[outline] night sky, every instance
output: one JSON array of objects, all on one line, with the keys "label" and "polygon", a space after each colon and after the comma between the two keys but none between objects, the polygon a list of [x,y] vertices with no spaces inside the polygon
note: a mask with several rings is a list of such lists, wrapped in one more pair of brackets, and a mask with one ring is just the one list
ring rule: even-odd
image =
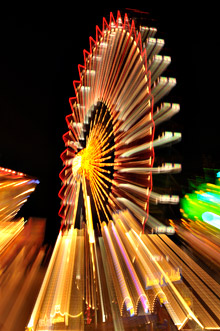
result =
[{"label": "night sky", "polygon": [[[39,179],[40,183],[21,211],[25,217],[34,216],[47,217],[47,240],[56,238],[60,223],[58,214],[59,206],[58,192],[61,185],[58,173],[63,169],[60,155],[64,149],[62,135],[68,130],[64,117],[70,113],[69,97],[74,96],[73,80],[78,80],[78,64],[83,64],[83,49],[89,50],[89,36],[95,37],[95,25],[101,26],[103,15],[109,20],[109,12],[117,13],[117,8],[104,8],[96,2],[94,8],[77,4],[76,9],[73,1],[71,5],[59,4],[50,8],[11,8],[2,12],[0,22],[1,39],[0,56],[0,112],[0,166],[23,172]],[[165,75],[177,78],[177,85],[169,96],[163,101],[180,103],[181,111],[173,120],[177,131],[181,131],[183,136],[182,142],[176,148],[183,165],[180,181],[184,183],[188,177],[202,174],[203,167],[220,167],[219,120],[219,59],[218,10],[216,6],[191,8],[186,2],[176,2],[175,5],[160,6],[138,7],[139,10],[150,13],[141,15],[147,20],[143,24],[154,26],[158,28],[157,38],[165,39],[165,54],[172,57],[172,62]],[[212,3],[207,1],[206,6]]]}]

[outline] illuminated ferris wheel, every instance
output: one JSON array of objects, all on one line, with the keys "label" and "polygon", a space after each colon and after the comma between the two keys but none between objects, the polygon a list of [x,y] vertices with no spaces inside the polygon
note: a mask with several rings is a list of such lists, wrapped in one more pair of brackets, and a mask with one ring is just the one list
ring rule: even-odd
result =
[{"label": "illuminated ferris wheel", "polygon": [[149,217],[149,204],[150,200],[156,203],[173,203],[178,202],[178,197],[153,192],[152,174],[174,172],[181,170],[181,165],[166,163],[154,168],[155,151],[156,147],[178,141],[181,137],[181,133],[165,132],[155,138],[155,127],[178,112],[180,108],[179,105],[160,101],[176,84],[176,79],[161,76],[171,61],[171,57],[159,55],[164,45],[164,40],[155,38],[156,29],[141,26],[136,28],[134,21],[129,19],[126,13],[123,18],[118,11],[116,19],[111,12],[109,24],[104,17],[102,28],[96,27],[96,38],[89,37],[90,51],[83,50],[84,60],[84,65],[78,65],[79,80],[73,82],[76,96],[69,99],[72,113],[65,118],[69,129],[63,137],[66,148],[61,155],[64,167],[60,175],[63,184],[59,194],[62,201],[59,213],[63,220],[63,225],[75,225],[80,193],[83,195],[86,217],[89,228],[93,229],[93,221],[101,225],[103,221],[107,223],[119,212],[126,210],[144,227]]},{"label": "illuminated ferris wheel", "polygon": [[[158,231],[158,235],[150,234],[144,228],[150,224],[158,229],[161,223],[149,213],[149,204],[174,204],[179,202],[179,197],[158,189],[151,178],[156,174],[177,172],[181,170],[181,164],[159,163],[160,155],[156,147],[166,147],[181,139],[181,133],[164,131],[161,123],[168,120],[179,111],[180,106],[162,100],[176,84],[176,79],[162,76],[171,61],[170,57],[161,55],[165,40],[155,38],[156,28],[138,27],[126,14],[122,17],[118,11],[116,19],[111,12],[109,24],[104,17],[102,28],[96,27],[96,39],[90,38],[90,52],[84,51],[84,65],[78,65],[79,81],[74,81],[75,97],[70,98],[72,113],[65,118],[69,129],[63,137],[66,148],[61,155],[64,167],[60,174],[62,185],[59,195],[62,201],[59,214],[62,218],[62,225],[41,288],[28,324],[28,331],[53,330],[84,330],[86,324],[93,330],[102,328],[105,322],[108,329],[123,330],[128,326],[136,328],[138,322],[145,330],[147,322],[153,330],[156,315],[164,316],[164,322],[172,323],[180,330],[188,325],[194,330],[197,324],[201,329],[219,329],[219,285],[165,234]],[[100,231],[95,234],[95,225]]]}]

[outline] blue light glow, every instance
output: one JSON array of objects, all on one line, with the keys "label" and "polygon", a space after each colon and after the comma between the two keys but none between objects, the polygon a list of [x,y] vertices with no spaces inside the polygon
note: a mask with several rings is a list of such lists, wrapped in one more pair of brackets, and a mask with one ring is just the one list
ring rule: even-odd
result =
[{"label": "blue light glow", "polygon": [[204,212],[202,215],[202,217],[203,221],[219,229],[220,229],[220,216],[214,213],[210,212]]},{"label": "blue light glow", "polygon": [[208,193],[199,194],[197,195],[198,199],[199,200],[210,203],[210,202],[213,203],[220,203],[220,196],[217,194],[212,193],[208,192]]}]

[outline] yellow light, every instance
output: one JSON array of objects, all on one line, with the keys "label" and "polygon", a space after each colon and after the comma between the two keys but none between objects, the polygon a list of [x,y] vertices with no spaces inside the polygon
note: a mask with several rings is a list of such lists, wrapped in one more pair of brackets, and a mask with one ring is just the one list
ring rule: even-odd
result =
[{"label": "yellow light", "polygon": [[36,189],[34,188],[30,188],[32,189],[29,189],[25,191],[14,197],[12,198],[14,199],[22,195],[24,195],[28,193],[32,192]]},{"label": "yellow light", "polygon": [[80,155],[80,153],[73,159],[72,168],[73,174],[76,174],[79,169],[80,169],[81,165],[81,159],[82,159]]},{"label": "yellow light", "polygon": [[88,224],[89,240],[90,243],[94,243],[95,241],[94,231],[93,226],[92,214],[91,207],[90,198],[91,197],[87,196],[87,210]]},{"label": "yellow light", "polygon": [[80,317],[83,313],[84,312],[80,312],[80,313],[76,315],[72,315],[66,312],[65,313],[61,313],[61,311],[55,311],[55,313],[54,314],[50,314],[50,317],[53,318],[54,318],[56,314],[60,314],[63,318],[65,315],[72,318],[76,318]]},{"label": "yellow light", "polygon": [[[165,272],[157,261],[154,261],[155,264],[165,279],[166,283],[168,283],[179,300],[188,314],[188,317],[194,319],[195,322],[200,325],[201,328],[204,329],[203,325],[200,322],[192,311],[187,304],[179,292],[173,284],[166,272]],[[142,240],[133,229],[131,229],[131,233],[132,231],[136,237],[141,244],[144,249],[148,254],[148,255],[152,256],[152,254]]]}]

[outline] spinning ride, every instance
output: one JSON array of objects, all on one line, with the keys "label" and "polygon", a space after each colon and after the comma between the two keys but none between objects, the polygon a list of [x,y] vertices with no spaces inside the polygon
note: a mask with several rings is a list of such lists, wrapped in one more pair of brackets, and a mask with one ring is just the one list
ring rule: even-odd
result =
[{"label": "spinning ride", "polygon": [[[155,126],[168,119],[180,110],[178,104],[163,103],[154,110],[154,105],[175,86],[177,80],[160,76],[171,62],[170,57],[158,55],[164,45],[164,40],[153,38],[157,31],[155,28],[141,27],[137,29],[133,20],[129,20],[127,14],[122,18],[119,11],[115,20],[111,12],[109,24],[103,17],[102,30],[96,25],[96,39],[90,38],[90,52],[84,51],[84,65],[78,65],[80,81],[74,81],[75,97],[69,99],[72,113],[66,117],[69,130],[63,137],[67,149],[61,155],[64,167],[60,175],[63,184],[59,193],[62,203],[59,214],[62,218],[65,226],[75,225],[78,201],[81,187],[83,191],[84,202],[88,227],[93,231],[92,219],[98,222],[100,226],[103,221],[108,222],[113,219],[112,215],[121,210],[129,210],[138,222],[142,224],[143,230],[148,217],[150,199],[155,200],[155,195],[152,191],[152,173],[180,171],[181,165],[164,164],[159,167],[153,168],[155,154],[153,149],[160,145],[165,145],[181,138],[181,133],[163,132],[161,136],[154,138]],[[176,199],[172,196],[156,194],[157,198],[156,202],[171,203]]]}]

